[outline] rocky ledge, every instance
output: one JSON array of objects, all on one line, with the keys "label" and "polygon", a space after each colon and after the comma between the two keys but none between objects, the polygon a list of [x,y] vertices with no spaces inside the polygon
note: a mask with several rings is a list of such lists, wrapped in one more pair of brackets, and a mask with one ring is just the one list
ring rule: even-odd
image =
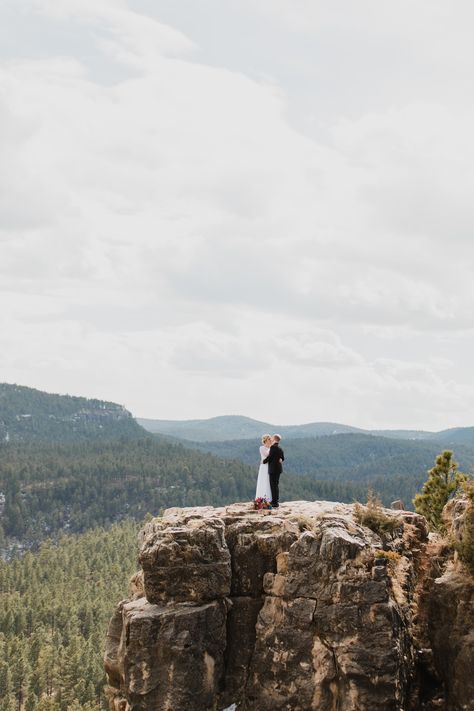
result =
[{"label": "rocky ledge", "polygon": [[[353,506],[330,502],[292,502],[265,516],[240,503],[222,508],[205,507],[167,510],[162,518],[151,521],[141,533],[140,572],[133,580],[132,598],[119,604],[111,621],[106,644],[105,664],[109,683],[110,710],[117,711],[220,711],[236,703],[238,711],[350,711],[404,711],[408,709],[472,709],[471,680],[448,685],[437,668],[444,665],[436,658],[451,651],[450,660],[472,666],[471,646],[433,636],[427,615],[444,614],[443,603],[451,591],[445,571],[427,564],[428,534],[424,517],[408,512],[384,510],[385,516],[397,517],[390,533],[376,532],[358,523]],[[463,581],[461,603],[465,617],[473,599],[473,586]],[[463,627],[454,599],[449,607],[453,626]],[[420,599],[428,612],[420,615]],[[434,587],[436,574],[444,580]]]}]

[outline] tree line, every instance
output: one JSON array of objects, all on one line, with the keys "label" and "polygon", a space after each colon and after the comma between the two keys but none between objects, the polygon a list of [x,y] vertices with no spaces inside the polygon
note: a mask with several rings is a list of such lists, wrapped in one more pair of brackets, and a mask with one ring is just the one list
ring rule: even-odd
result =
[{"label": "tree line", "polygon": [[55,544],[50,541],[43,542],[36,553],[28,552],[23,556],[8,562],[0,560],[0,594],[2,601],[0,608],[0,711],[95,711],[107,708],[104,693],[103,649],[106,629],[111,613],[111,602],[126,598],[129,577],[136,571],[138,523],[127,520],[108,529],[99,528],[80,535],[62,536]]}]

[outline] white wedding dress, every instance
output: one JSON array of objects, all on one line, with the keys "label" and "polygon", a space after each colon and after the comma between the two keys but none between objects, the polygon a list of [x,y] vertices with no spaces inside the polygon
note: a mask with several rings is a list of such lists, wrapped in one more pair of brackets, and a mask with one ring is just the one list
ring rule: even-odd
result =
[{"label": "white wedding dress", "polygon": [[255,498],[265,498],[270,503],[272,499],[269,476],[268,469],[268,464],[263,464],[263,460],[268,456],[269,449],[263,445],[260,448],[260,464],[258,474]]}]

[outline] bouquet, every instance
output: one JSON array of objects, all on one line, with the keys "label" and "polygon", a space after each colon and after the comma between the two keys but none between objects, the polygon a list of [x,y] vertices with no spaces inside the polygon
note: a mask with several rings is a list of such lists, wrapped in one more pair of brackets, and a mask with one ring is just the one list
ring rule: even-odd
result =
[{"label": "bouquet", "polygon": [[259,497],[254,500],[254,509],[259,510],[271,510],[272,508],[271,503],[267,501],[268,500],[264,497]]}]

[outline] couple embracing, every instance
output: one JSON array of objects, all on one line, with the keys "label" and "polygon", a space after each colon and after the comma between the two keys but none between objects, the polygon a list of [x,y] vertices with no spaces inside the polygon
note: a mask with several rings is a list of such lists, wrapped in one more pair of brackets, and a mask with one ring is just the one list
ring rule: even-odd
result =
[{"label": "couple embracing", "polygon": [[280,446],[281,437],[278,433],[271,436],[266,434],[262,436],[262,444],[260,447],[260,465],[258,475],[256,493],[256,499],[264,499],[271,504],[272,508],[278,508],[279,504],[279,481],[282,470],[282,463],[284,460],[284,453]]}]

